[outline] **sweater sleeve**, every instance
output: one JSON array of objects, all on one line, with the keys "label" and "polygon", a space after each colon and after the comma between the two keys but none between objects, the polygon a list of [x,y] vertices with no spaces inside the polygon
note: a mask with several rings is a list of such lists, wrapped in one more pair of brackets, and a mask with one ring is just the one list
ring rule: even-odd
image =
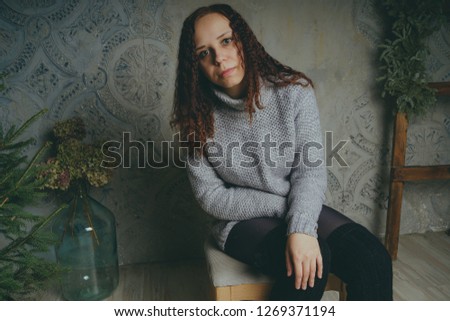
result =
[{"label": "sweater sleeve", "polygon": [[226,183],[219,177],[206,158],[202,157],[200,161],[193,161],[192,156],[187,163],[188,175],[193,191],[195,197],[204,211],[216,218],[221,220],[234,221],[244,220],[259,217],[281,217],[287,211],[287,198],[252,188],[231,185]]},{"label": "sweater sleeve", "polygon": [[317,237],[317,223],[321,209],[325,199],[325,193],[327,186],[327,180],[324,155],[319,115],[316,100],[312,87],[302,88],[296,99],[294,107],[297,111],[295,119],[296,138],[295,147],[295,158],[290,178],[291,188],[288,197],[288,211],[286,215],[286,221],[288,225],[287,234],[297,233],[301,233]]}]

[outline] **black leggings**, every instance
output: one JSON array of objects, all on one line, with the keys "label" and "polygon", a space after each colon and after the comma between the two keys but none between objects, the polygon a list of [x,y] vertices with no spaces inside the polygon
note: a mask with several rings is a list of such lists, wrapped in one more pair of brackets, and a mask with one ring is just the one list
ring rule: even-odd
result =
[{"label": "black leggings", "polygon": [[276,280],[269,299],[274,300],[321,300],[326,285],[328,273],[332,272],[347,284],[347,300],[392,300],[392,264],[390,256],[379,240],[363,226],[356,223],[335,210],[324,205],[321,212],[318,223],[318,239],[323,262],[323,276],[321,280],[316,277],[313,289],[309,287],[305,290],[295,290],[293,276],[287,278],[285,260],[286,232],[286,224],[283,220],[274,218],[257,218],[240,222],[234,226],[229,235],[225,245],[225,253],[241,261],[251,265],[270,275],[274,276]]}]

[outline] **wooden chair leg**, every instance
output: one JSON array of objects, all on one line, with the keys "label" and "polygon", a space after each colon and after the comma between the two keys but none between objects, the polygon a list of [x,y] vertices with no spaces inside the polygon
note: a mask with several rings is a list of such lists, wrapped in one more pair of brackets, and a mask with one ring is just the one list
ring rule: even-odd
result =
[{"label": "wooden chair leg", "polygon": [[345,283],[339,278],[333,274],[330,273],[328,277],[327,285],[326,286],[325,291],[330,290],[338,291],[339,293],[339,300],[341,301],[345,301],[347,296]]},{"label": "wooden chair leg", "polygon": [[347,296],[346,287],[345,283],[341,281],[341,283],[339,291],[339,301],[345,301],[347,300]]},{"label": "wooden chair leg", "polygon": [[230,286],[226,286],[224,287],[220,287],[214,288],[214,300],[217,301],[230,301],[232,300],[231,293],[231,288]]}]

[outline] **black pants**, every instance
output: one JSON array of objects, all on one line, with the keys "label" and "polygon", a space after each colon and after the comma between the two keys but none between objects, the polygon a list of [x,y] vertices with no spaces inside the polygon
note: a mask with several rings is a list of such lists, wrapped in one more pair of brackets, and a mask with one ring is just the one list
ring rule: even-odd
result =
[{"label": "black pants", "polygon": [[254,266],[262,271],[275,277],[276,281],[271,294],[270,300],[320,300],[326,287],[328,273],[332,272],[347,284],[347,300],[392,300],[392,263],[389,255],[379,240],[363,226],[354,222],[340,213],[329,207],[323,205],[318,224],[318,239],[323,261],[323,276],[321,280],[316,277],[314,287],[309,287],[305,290],[295,290],[293,276],[287,278],[285,260],[286,232],[286,224],[283,220],[271,218],[258,218],[240,222],[234,226],[229,235],[225,245],[225,253],[241,261]]}]

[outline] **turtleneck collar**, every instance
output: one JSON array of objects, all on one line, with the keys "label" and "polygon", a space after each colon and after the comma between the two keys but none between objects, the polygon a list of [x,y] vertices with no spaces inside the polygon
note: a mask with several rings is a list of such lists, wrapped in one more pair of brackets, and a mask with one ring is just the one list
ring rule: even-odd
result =
[{"label": "turtleneck collar", "polygon": [[212,87],[212,90],[214,94],[218,99],[221,102],[227,106],[232,107],[232,108],[240,111],[244,111],[245,109],[245,100],[244,98],[240,98],[236,99],[231,97],[225,93],[214,87]]},{"label": "turtleneck collar", "polygon": [[[222,91],[214,87],[211,87],[214,94],[218,99],[220,102],[227,106],[239,111],[244,111],[245,109],[245,100],[244,98],[240,98],[236,99],[231,97]],[[263,106],[265,106],[268,101],[269,97],[269,92],[267,86],[268,85],[264,81],[261,87],[260,92],[260,96],[261,94],[260,100]]]}]

